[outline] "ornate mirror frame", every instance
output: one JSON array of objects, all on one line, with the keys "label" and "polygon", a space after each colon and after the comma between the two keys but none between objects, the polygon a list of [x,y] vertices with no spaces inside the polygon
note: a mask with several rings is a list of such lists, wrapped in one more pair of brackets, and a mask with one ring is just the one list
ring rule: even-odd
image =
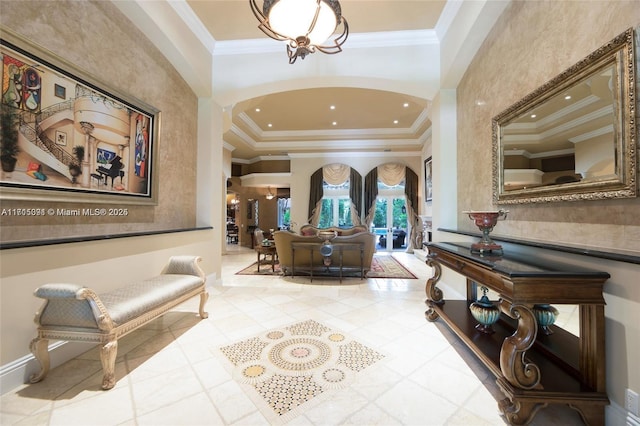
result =
[{"label": "ornate mirror frame", "polygon": [[[634,29],[629,29],[608,43],[522,99],[492,119],[493,155],[493,189],[494,201],[498,204],[517,204],[564,201],[611,199],[636,197],[638,192],[637,173],[637,152],[635,75]],[[550,106],[551,102],[581,84],[591,84],[591,77],[605,75],[610,68],[612,75],[608,86],[612,93],[613,103],[607,107],[611,112],[611,123],[605,126],[613,130],[613,150],[605,147],[611,154],[609,168],[613,167],[614,173],[596,178],[582,176],[575,171],[576,163],[575,153],[567,155],[573,156],[573,179],[566,176],[550,183],[512,185],[513,180],[505,185],[505,148],[508,143],[504,133],[515,135],[524,129],[539,126],[525,122],[534,112]],[[541,139],[556,131],[535,130],[532,135],[519,136],[519,140]],[[509,169],[509,175],[525,170],[534,178],[545,173],[535,167],[529,168]],[[514,142],[508,155],[521,155],[521,162],[531,157],[526,151],[517,149]],[[578,122],[588,123],[593,120],[588,116],[572,118],[572,125]],[[571,152],[571,149],[557,149],[556,154]],[[564,145],[571,141],[575,152],[576,140],[565,140]],[[518,136],[511,139],[518,140]]]}]

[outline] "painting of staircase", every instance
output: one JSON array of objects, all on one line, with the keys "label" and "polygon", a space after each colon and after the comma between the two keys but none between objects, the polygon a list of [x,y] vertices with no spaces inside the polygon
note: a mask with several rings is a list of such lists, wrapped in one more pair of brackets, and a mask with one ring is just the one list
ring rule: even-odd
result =
[{"label": "painting of staircase", "polygon": [[[64,69],[47,58],[46,62],[38,57],[38,49],[32,45],[28,51],[2,39],[2,105],[13,109],[17,116],[19,153],[15,170],[0,174],[0,185],[28,198],[30,191],[62,191],[153,199],[151,182],[152,156],[157,125],[156,120],[157,111],[132,97],[116,97],[86,81],[81,71]],[[77,78],[80,73],[84,79]]]}]

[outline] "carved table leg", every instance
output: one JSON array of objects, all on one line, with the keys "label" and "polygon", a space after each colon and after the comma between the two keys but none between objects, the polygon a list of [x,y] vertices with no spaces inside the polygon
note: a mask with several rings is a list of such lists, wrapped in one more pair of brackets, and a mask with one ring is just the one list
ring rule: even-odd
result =
[{"label": "carved table leg", "polygon": [[507,302],[501,299],[500,307],[503,312],[513,318],[518,319],[518,327],[514,334],[505,338],[502,345],[500,355],[500,366],[503,376],[514,386],[523,389],[542,389],[540,382],[540,371],[537,365],[528,361],[525,357],[526,351],[534,344],[537,334],[537,325],[535,317],[530,309],[523,305],[511,305]]},{"label": "carved table leg", "polygon": [[205,319],[208,318],[208,314],[204,309],[209,296],[208,292],[204,291],[204,292],[200,294],[199,314],[201,318]]},{"label": "carved table leg", "polygon": [[425,291],[427,298],[425,302],[429,307],[424,316],[430,321],[434,321],[438,319],[439,316],[433,307],[433,305],[444,304],[442,291],[435,286],[440,279],[442,270],[440,264],[434,261],[430,257],[426,261],[427,265],[435,269],[432,277],[427,280]]},{"label": "carved table leg", "polygon": [[41,367],[40,372],[32,374],[29,379],[30,383],[36,383],[42,380],[48,373],[50,366],[50,362],[48,350],[48,339],[44,339],[39,337],[32,340],[30,344],[30,350],[36,359],[39,363]]},{"label": "carved table leg", "polygon": [[118,343],[115,339],[108,342],[101,347],[100,354],[101,362],[103,369],[103,376],[102,389],[107,390],[113,388],[116,382],[115,377],[115,364],[117,353]]},{"label": "carved table leg", "polygon": [[512,402],[510,399],[506,398],[499,402],[499,408],[506,418],[509,424],[516,425],[525,425],[529,423],[540,409],[546,407],[548,403],[532,402],[526,402],[518,401]]}]

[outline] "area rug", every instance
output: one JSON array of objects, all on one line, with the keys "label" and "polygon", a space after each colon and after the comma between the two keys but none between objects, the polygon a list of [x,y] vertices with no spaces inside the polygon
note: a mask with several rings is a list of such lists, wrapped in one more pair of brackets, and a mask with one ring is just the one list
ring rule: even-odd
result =
[{"label": "area rug", "polygon": [[399,279],[416,279],[418,278],[405,267],[395,258],[391,255],[374,255],[370,271],[366,275],[367,278],[376,278]]},{"label": "area rug", "polygon": [[[407,279],[417,279],[417,277],[413,274],[396,259],[390,255],[374,255],[370,271],[366,275],[367,278]],[[282,275],[280,265],[276,262],[275,267],[275,271],[272,271],[270,262],[263,262],[260,267],[260,271],[257,270],[257,262],[254,262],[253,264],[236,273],[236,275]]]},{"label": "area rug", "polygon": [[280,424],[285,423],[329,397],[335,390],[347,387],[354,380],[355,376],[385,358],[384,354],[365,345],[343,333],[332,329],[314,320],[308,320],[264,332],[256,336],[219,348],[234,378],[247,395],[256,405],[271,424]]}]

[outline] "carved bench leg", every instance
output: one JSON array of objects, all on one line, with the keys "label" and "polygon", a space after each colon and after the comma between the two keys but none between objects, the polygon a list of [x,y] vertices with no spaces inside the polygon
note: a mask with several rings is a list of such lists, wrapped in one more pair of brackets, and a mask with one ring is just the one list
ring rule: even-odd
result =
[{"label": "carved bench leg", "polygon": [[101,362],[103,370],[103,376],[102,389],[107,390],[113,388],[116,382],[115,377],[115,364],[118,345],[117,340],[112,340],[101,347],[100,354]]},{"label": "carved bench leg", "polygon": [[200,296],[199,315],[204,319],[208,318],[208,314],[204,309],[209,296],[208,292],[204,291],[206,292],[201,293]]},{"label": "carved bench leg", "polygon": [[32,340],[30,344],[30,350],[40,365],[41,369],[39,373],[35,373],[31,375],[29,379],[30,383],[36,383],[42,380],[48,373],[50,366],[50,362],[48,350],[48,339],[43,339],[38,337]]}]

